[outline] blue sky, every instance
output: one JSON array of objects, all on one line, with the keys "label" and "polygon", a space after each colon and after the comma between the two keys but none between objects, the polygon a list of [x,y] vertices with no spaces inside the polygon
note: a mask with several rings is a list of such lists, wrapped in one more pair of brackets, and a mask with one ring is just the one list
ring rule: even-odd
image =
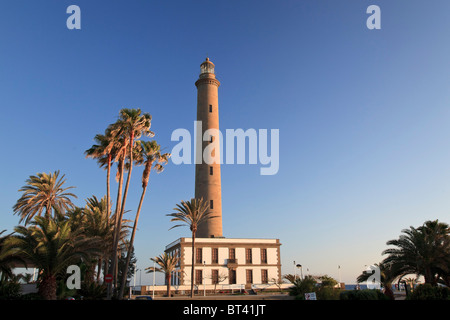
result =
[{"label": "blue sky", "polygon": [[[105,172],[83,154],[93,144],[93,137],[116,119],[121,107],[139,108],[151,114],[155,139],[169,152],[176,143],[169,140],[174,129],[185,128],[192,132],[196,113],[196,89],[194,83],[198,76],[200,63],[208,56],[216,64],[216,75],[222,84],[219,89],[220,129],[280,129],[280,171],[274,176],[260,176],[259,165],[222,165],[223,222],[224,236],[232,238],[279,238],[281,243],[282,273],[293,273],[293,260],[312,273],[339,277],[337,266],[341,266],[341,280],[352,284],[365,265],[380,262],[388,240],[398,237],[402,229],[435,219],[450,223],[450,128],[450,89],[449,2],[445,1],[360,1],[297,0],[293,1],[123,1],[47,0],[42,1],[3,1],[0,5],[0,94],[2,150],[1,164],[0,229],[10,230],[19,223],[11,208],[20,196],[19,189],[30,175],[58,170],[66,176],[68,186],[75,186],[76,204],[82,206],[86,197],[105,195]],[[189,236],[189,228],[168,230],[172,225],[166,216],[178,202],[194,195],[194,165],[169,165],[162,174],[152,174],[136,238],[138,268],[148,268],[150,258],[163,252],[165,245],[182,236]],[[134,216],[140,194],[140,169],[135,169],[128,204],[128,219]],[[368,30],[366,8],[373,3],[381,7],[381,30]],[[81,30],[68,30],[66,8],[74,3],[81,8]],[[142,283],[151,284],[151,276],[142,273]]]}]

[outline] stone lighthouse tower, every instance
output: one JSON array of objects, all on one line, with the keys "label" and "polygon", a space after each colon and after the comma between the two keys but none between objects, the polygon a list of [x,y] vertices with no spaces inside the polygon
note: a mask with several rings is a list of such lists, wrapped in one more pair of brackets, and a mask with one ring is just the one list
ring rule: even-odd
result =
[{"label": "stone lighthouse tower", "polygon": [[200,67],[201,71],[198,79],[195,83],[197,90],[197,134],[196,157],[195,190],[195,197],[199,199],[201,198],[209,204],[211,215],[217,217],[208,220],[199,226],[197,231],[196,236],[200,238],[218,238],[223,237],[222,230],[222,210],[221,185],[219,136],[213,132],[218,132],[219,128],[218,97],[218,89],[220,82],[216,79],[214,71],[214,65],[207,57]]},{"label": "stone lighthouse tower", "polygon": [[[220,273],[228,276],[224,283],[230,289],[252,288],[265,289],[270,285],[270,279],[277,279],[280,283],[282,278],[281,267],[280,243],[279,239],[224,238],[222,231],[222,205],[221,192],[220,141],[218,103],[218,90],[220,83],[216,78],[213,63],[207,58],[202,64],[199,78],[195,83],[197,90],[197,116],[195,158],[195,198],[201,198],[208,203],[214,217],[198,226],[196,237],[197,248],[192,256],[192,238],[181,237],[166,246],[164,252],[177,256],[180,260],[174,271],[177,276],[171,277],[171,284],[180,286],[177,290],[190,290],[192,283],[201,284],[206,292],[215,290],[218,283]],[[209,279],[204,275],[211,275]]]}]

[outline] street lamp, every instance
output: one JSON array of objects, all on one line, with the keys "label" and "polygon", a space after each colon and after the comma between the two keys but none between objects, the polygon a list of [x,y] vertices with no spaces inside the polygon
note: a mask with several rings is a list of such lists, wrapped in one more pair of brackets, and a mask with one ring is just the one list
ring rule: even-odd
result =
[{"label": "street lamp", "polygon": [[136,272],[137,268],[136,267],[136,263],[134,263],[134,270],[133,283],[133,287],[131,291],[131,284],[130,286],[130,290],[129,297],[131,301],[132,291],[135,292],[136,288],[135,290],[136,282]]},{"label": "street lamp", "polygon": [[303,281],[302,267],[302,265],[298,264],[295,266],[300,269],[301,273],[301,278]]},{"label": "street lamp", "polygon": [[154,261],[153,276],[153,286],[152,299],[154,299],[155,289],[155,273],[156,275],[155,269],[156,265],[155,267],[155,263]]}]

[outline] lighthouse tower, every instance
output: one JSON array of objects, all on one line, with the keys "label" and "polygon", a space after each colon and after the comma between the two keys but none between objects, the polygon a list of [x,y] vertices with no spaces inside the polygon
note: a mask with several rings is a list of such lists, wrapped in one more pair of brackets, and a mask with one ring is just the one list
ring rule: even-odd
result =
[{"label": "lighthouse tower", "polygon": [[[214,71],[214,65],[207,57],[200,67],[201,71],[199,78],[195,83],[197,90],[197,134],[196,157],[195,190],[195,197],[198,199],[203,198],[209,205],[211,213],[215,218],[209,219],[198,227],[196,237],[203,238],[219,238],[223,237],[222,230],[222,210],[221,185],[219,136],[213,133],[218,132],[219,128],[218,97],[218,89],[220,82],[216,79]],[[213,145],[218,147],[211,148]],[[213,149],[210,153],[207,152]]]},{"label": "lighthouse tower", "polygon": [[[208,203],[214,217],[199,225],[196,234],[196,248],[192,252],[192,243],[194,239],[182,237],[172,242],[165,247],[165,252],[179,258],[179,263],[173,272],[176,276],[171,276],[171,284],[179,286],[178,289],[187,292],[191,287],[192,282],[198,285],[202,284],[205,291],[213,292],[221,281],[220,275],[225,274],[228,278],[222,283],[229,290],[246,288],[267,289],[270,285],[271,279],[276,279],[280,283],[282,278],[281,267],[280,243],[279,239],[256,238],[224,238],[222,231],[222,214],[220,152],[218,101],[218,89],[221,83],[215,78],[214,64],[207,58],[202,64],[199,78],[195,83],[197,90],[197,118],[195,160],[195,198],[202,199]],[[191,280],[192,267],[195,272]],[[162,285],[160,290],[167,290]]]}]

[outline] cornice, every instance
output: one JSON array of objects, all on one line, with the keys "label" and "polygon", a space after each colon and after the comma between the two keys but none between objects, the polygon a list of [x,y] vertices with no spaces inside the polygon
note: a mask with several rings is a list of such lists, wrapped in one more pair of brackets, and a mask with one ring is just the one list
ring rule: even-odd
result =
[{"label": "cornice", "polygon": [[208,84],[215,85],[218,87],[220,86],[220,82],[216,79],[212,78],[199,78],[195,83],[195,84],[198,88],[200,85]]}]

